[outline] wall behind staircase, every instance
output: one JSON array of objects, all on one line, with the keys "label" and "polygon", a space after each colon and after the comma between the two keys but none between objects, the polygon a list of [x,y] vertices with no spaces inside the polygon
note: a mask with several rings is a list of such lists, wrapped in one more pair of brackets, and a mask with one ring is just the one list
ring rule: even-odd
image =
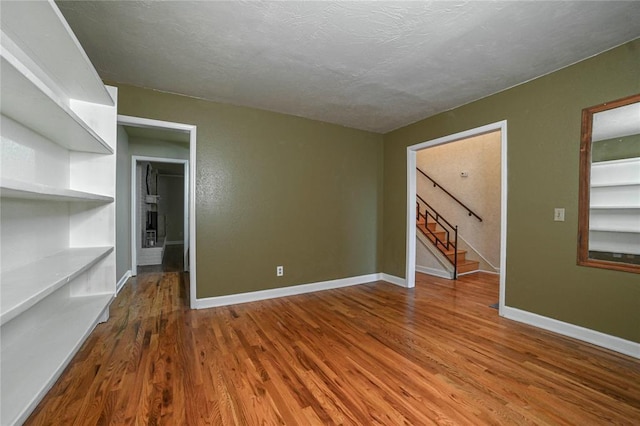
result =
[{"label": "wall behind staircase", "polygon": [[[501,197],[500,187],[501,183],[500,154],[501,145],[500,132],[486,134],[418,151],[415,164],[481,217],[483,221],[468,215],[467,211],[439,188],[434,188],[432,183],[419,172],[416,178],[417,192],[435,209],[454,225],[458,225],[460,235],[496,268],[500,268],[500,207]],[[461,177],[461,172],[467,172],[469,177]]]}]

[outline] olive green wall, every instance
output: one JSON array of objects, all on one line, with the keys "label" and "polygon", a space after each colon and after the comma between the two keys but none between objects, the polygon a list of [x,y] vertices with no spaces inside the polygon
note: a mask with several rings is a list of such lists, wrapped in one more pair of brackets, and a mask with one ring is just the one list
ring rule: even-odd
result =
[{"label": "olive green wall", "polygon": [[[381,259],[382,201],[382,135],[255,109],[227,105],[135,87],[115,84],[119,89],[119,114],[197,125],[196,211],[197,297],[202,298],[260,290],[375,273],[379,271]],[[285,275],[279,278],[275,276],[276,265],[284,265]]]},{"label": "olive green wall", "polygon": [[[640,39],[569,67],[500,93],[421,121],[384,136],[384,247],[383,272],[403,277],[405,272],[406,194],[406,147],[414,144],[507,119],[508,133],[508,227],[506,273],[506,305],[606,333],[640,343],[640,276],[636,274],[576,266],[579,150],[582,108],[591,106],[640,92]],[[553,222],[553,207],[566,207],[566,222]]]},{"label": "olive green wall", "polygon": [[633,135],[614,139],[598,141],[592,144],[592,162],[597,162],[640,157],[640,135]]}]

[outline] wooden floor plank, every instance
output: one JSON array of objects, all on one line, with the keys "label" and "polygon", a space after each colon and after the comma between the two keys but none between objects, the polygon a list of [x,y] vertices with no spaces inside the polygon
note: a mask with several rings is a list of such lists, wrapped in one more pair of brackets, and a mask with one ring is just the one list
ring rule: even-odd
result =
[{"label": "wooden floor plank", "polygon": [[498,277],[491,274],[472,274],[453,281],[418,274],[415,289],[405,289],[381,282],[252,303],[201,310],[188,310],[187,281],[181,272],[146,272],[129,281],[112,305],[109,322],[99,325],[28,421],[27,425],[130,425],[145,424],[172,425],[199,425],[424,424],[567,424],[640,424],[640,362],[636,359],[499,317],[489,306],[498,299]]}]

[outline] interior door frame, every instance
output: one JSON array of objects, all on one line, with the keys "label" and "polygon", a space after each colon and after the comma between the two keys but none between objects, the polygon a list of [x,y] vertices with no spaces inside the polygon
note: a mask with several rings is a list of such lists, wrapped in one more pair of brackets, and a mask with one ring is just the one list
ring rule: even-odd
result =
[{"label": "interior door frame", "polygon": [[407,147],[407,189],[406,272],[406,287],[411,288],[415,287],[416,247],[416,208],[416,158],[417,152],[423,149],[493,132],[500,131],[501,143],[501,210],[500,247],[499,315],[504,316],[506,282],[507,217],[507,121],[504,120],[413,145]]},{"label": "interior door frame", "polygon": [[[184,269],[189,272],[189,287],[190,307],[195,310],[196,298],[196,223],[195,204],[196,152],[197,126],[188,124],[122,115],[118,114],[118,125],[184,132],[189,134],[189,160],[164,159],[170,162],[185,162],[185,194],[189,195],[184,197],[185,208],[184,255]],[[131,267],[132,275],[137,275],[137,250],[135,230],[135,213],[133,213],[135,205],[135,191],[132,190],[132,213],[131,217],[132,263]],[[144,161],[162,161],[163,159],[154,157],[132,156],[132,174],[131,178],[132,186],[135,179],[135,159],[149,159]]]}]

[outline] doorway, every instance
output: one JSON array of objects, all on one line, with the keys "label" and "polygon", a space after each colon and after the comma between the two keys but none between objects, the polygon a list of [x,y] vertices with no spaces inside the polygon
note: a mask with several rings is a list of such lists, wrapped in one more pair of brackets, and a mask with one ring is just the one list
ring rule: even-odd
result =
[{"label": "doorway", "polygon": [[[131,145],[131,150],[118,157],[128,164],[126,173],[130,175],[128,189],[128,219],[123,218],[129,231],[126,239],[121,238],[117,248],[130,252],[128,263],[130,275],[135,276],[138,272],[139,248],[157,246],[158,242],[167,243],[182,243],[183,247],[182,251],[183,269],[188,272],[190,307],[194,307],[196,290],[195,199],[196,126],[187,124],[148,119],[137,117],[118,115],[118,126],[134,137],[135,144]],[[183,194],[177,207],[175,198],[171,206],[175,217],[175,209],[180,210],[182,223],[177,231],[175,220],[171,223],[172,230],[168,229],[166,221],[166,214],[158,214],[157,202],[159,198],[158,185],[162,180],[166,181],[167,190],[176,189],[176,183],[168,180],[179,180]],[[139,143],[143,140],[168,142],[160,149],[152,149],[154,144]],[[139,191],[145,198],[143,203],[137,204],[136,189],[143,186],[145,191]],[[154,178],[148,181],[147,170],[155,169]],[[179,155],[175,155],[177,145],[181,147]],[[141,205],[150,206],[142,212]]]},{"label": "doorway", "polygon": [[188,224],[188,181],[185,177],[189,175],[189,160],[132,155],[131,187],[132,259],[132,276],[137,275],[139,267],[162,264],[165,251],[171,245],[181,245],[183,249],[182,262],[184,271],[189,271],[188,256],[189,245],[187,236],[189,231]]},{"label": "doorway", "polygon": [[421,143],[407,147],[407,214],[406,267],[406,286],[410,288],[415,287],[416,257],[416,221],[417,217],[416,206],[417,195],[416,197],[417,181],[416,177],[417,155],[418,151],[433,147],[471,138],[494,132],[500,132],[500,159],[501,169],[500,186],[501,190],[500,203],[500,248],[499,252],[500,264],[499,297],[498,307],[500,315],[503,315],[505,298],[506,272],[506,242],[507,220],[507,125],[506,120],[484,126]]}]

